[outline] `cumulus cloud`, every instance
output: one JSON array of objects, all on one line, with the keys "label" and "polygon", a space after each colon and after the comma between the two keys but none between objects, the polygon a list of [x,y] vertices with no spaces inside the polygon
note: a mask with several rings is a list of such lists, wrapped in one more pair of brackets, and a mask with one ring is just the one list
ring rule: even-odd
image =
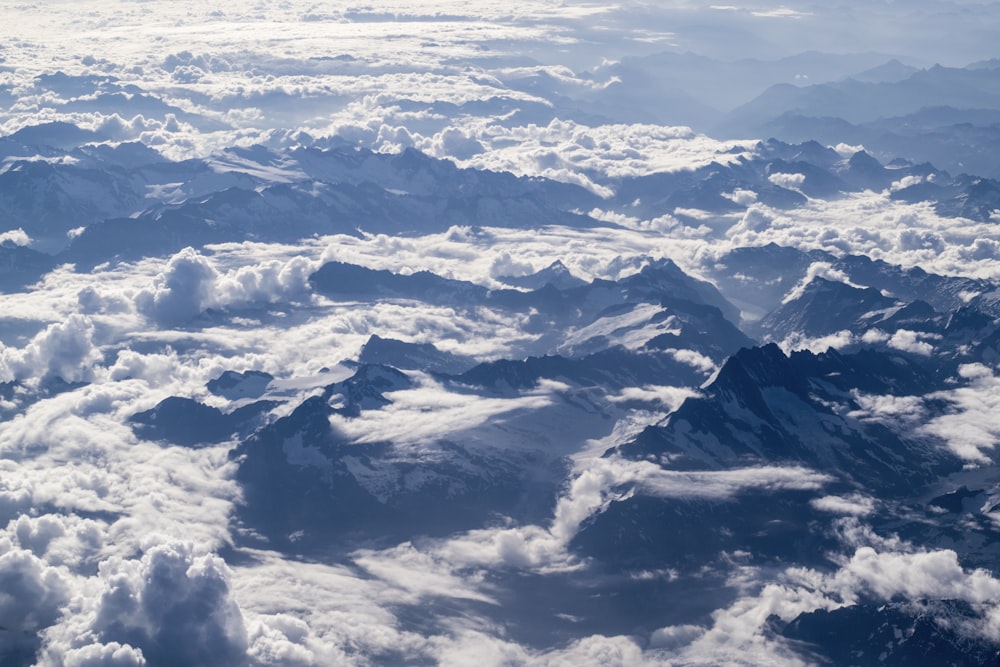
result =
[{"label": "cumulus cloud", "polygon": [[870,547],[862,547],[856,551],[853,557],[834,578],[834,586],[848,586],[865,589],[884,599],[890,599],[894,596],[902,595],[909,599],[919,599],[923,598],[964,600],[974,604],[995,603],[1000,599],[1000,582],[984,570],[967,571],[962,568],[954,551],[948,550],[912,553],[881,553]]},{"label": "cumulus cloud", "polygon": [[157,276],[153,286],[139,293],[135,299],[138,310],[163,324],[181,323],[189,320],[202,311],[209,301],[218,273],[208,260],[191,248],[186,248],[172,258],[163,273]]},{"label": "cumulus cloud", "polygon": [[102,564],[101,577],[104,585],[93,624],[93,631],[102,642],[134,647],[152,664],[229,665],[244,665],[246,661],[247,637],[241,613],[231,591],[228,567],[215,555],[195,555],[189,545],[173,543],[154,546],[137,561],[113,559]]},{"label": "cumulus cloud", "polygon": [[555,119],[545,126],[531,125],[511,128],[495,125],[482,128],[475,137],[487,149],[461,162],[464,166],[543,177],[584,186],[602,197],[609,197],[613,191],[587,174],[593,174],[604,180],[693,168],[715,162],[732,162],[739,158],[741,149],[750,151],[749,142],[723,142],[695,134],[690,128],[647,125],[607,125],[591,127],[574,122]]},{"label": "cumulus cloud", "polygon": [[60,378],[68,382],[88,381],[93,375],[94,366],[102,360],[101,352],[94,343],[94,325],[88,317],[74,313],[64,321],[51,324],[32,338],[24,348],[13,348],[0,345],[0,381],[24,380],[34,378]]},{"label": "cumulus cloud", "polygon": [[[920,175],[910,175],[893,182],[889,187],[890,192],[896,192],[919,184],[925,182],[925,178]],[[932,176],[929,180],[933,180]]]},{"label": "cumulus cloud", "polygon": [[900,350],[923,356],[930,356],[933,352],[933,344],[927,341],[940,337],[932,334],[928,334],[920,332],[916,332],[904,329],[899,329],[890,337],[887,343],[889,347]]},{"label": "cumulus cloud", "polygon": [[65,575],[27,551],[11,547],[10,541],[0,540],[0,601],[0,655],[16,655],[20,652],[34,653],[38,647],[37,633],[56,623],[63,613],[62,607],[69,601],[72,591]]},{"label": "cumulus cloud", "polygon": [[20,546],[53,565],[75,566],[84,562],[92,562],[99,554],[105,538],[105,527],[101,522],[72,515],[45,514],[39,517],[31,517],[23,514],[9,524],[6,532],[12,535]]},{"label": "cumulus cloud", "polygon": [[315,637],[307,624],[297,617],[286,614],[277,614],[262,617],[248,625],[248,636],[249,644],[248,655],[254,665],[280,665],[290,667],[311,667],[321,665],[350,665],[350,658],[344,653],[324,644]]},{"label": "cumulus cloud", "polygon": [[220,273],[210,259],[191,248],[186,248],[172,257],[163,271],[153,280],[153,284],[139,292],[135,297],[136,309],[162,325],[184,324],[208,308],[236,308],[285,300],[300,299],[308,295],[308,277],[318,266],[304,257],[298,257],[285,262],[275,260]]},{"label": "cumulus cloud", "polygon": [[[846,194],[835,200],[810,200],[803,206],[787,211],[772,209],[758,202],[749,206],[742,219],[728,228],[721,239],[714,240],[719,252],[732,247],[765,245],[770,242],[807,251],[821,248],[836,255],[849,254],[864,255],[908,268],[917,267],[939,274],[989,278],[1000,275],[994,262],[990,259],[992,243],[1000,238],[994,225],[967,220],[940,216],[929,202],[910,204],[892,200],[887,193],[864,192]],[[688,252],[707,255],[704,249],[692,249]]]},{"label": "cumulus cloud", "polygon": [[148,663],[140,650],[131,646],[112,642],[108,644],[92,644],[82,647],[68,650],[60,659],[66,667],[145,667]]},{"label": "cumulus cloud", "polygon": [[10,244],[18,246],[27,246],[31,244],[31,239],[25,231],[21,227],[1,233],[0,234],[0,245],[6,244]]},{"label": "cumulus cloud", "polygon": [[768,180],[772,183],[786,189],[797,190],[805,183],[805,175],[801,173],[773,173],[768,176]]},{"label": "cumulus cloud", "polygon": [[755,191],[737,188],[732,193],[722,193],[723,196],[742,206],[749,206],[757,201],[758,195]]}]

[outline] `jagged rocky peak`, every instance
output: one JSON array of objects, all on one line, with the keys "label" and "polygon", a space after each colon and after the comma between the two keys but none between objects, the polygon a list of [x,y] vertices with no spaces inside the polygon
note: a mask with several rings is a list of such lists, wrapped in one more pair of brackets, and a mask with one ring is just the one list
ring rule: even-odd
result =
[{"label": "jagged rocky peak", "polygon": [[362,410],[380,408],[390,402],[382,393],[411,388],[412,382],[407,375],[392,367],[380,364],[361,364],[353,376],[343,381],[327,386],[324,392],[324,398],[333,410],[347,416],[357,416]]},{"label": "jagged rocky peak", "polygon": [[626,458],[652,460],[674,469],[695,469],[795,462],[819,469],[849,484],[878,484],[881,493],[912,493],[913,485],[923,483],[941,473],[959,469],[961,462],[946,449],[924,439],[909,439],[878,423],[853,416],[861,408],[855,400],[857,393],[906,395],[944,385],[945,379],[936,383],[919,363],[897,355],[869,350],[847,355],[831,350],[821,354],[800,351],[788,356],[771,343],[762,347],[741,350],[722,367],[714,380],[704,387],[700,396],[688,398],[672,415],[615,450]]},{"label": "jagged rocky peak", "polygon": [[229,370],[207,383],[206,388],[213,394],[233,400],[244,398],[256,398],[263,395],[274,378],[271,374],[265,372],[252,370],[237,372]]},{"label": "jagged rocky peak", "polygon": [[964,600],[937,600],[895,601],[888,603],[861,603],[830,610],[819,609],[801,614],[785,625],[773,617],[781,635],[804,645],[821,664],[879,665],[885,667],[916,665],[997,665],[1000,642],[971,635],[968,630],[977,624],[978,611]]},{"label": "jagged rocky peak", "polygon": [[808,381],[791,362],[777,344],[771,343],[759,347],[741,349],[724,364],[712,383],[706,387],[706,394],[711,395],[720,395],[726,393],[742,394],[748,385],[758,388],[769,387],[782,387],[801,395],[807,391]]},{"label": "jagged rocky peak", "polygon": [[736,323],[740,321],[740,310],[726,299],[713,283],[693,277],[685,272],[670,258],[650,259],[640,271],[619,281],[622,285],[626,287],[633,298],[671,299],[680,299],[696,303],[704,303],[719,309],[727,320]]},{"label": "jagged rocky peak", "polygon": [[860,287],[816,276],[797,294],[760,320],[758,327],[762,333],[776,340],[794,333],[813,337],[826,335],[845,330],[860,330],[889,315],[889,309],[901,307],[905,304],[885,295],[878,289],[871,287]]},{"label": "jagged rocky peak", "polygon": [[512,286],[529,289],[540,289],[546,285],[550,285],[558,289],[563,290],[581,286],[587,284],[584,280],[572,274],[561,260],[556,260],[547,267],[532,274],[521,276],[502,276],[497,279],[502,282]]},{"label": "jagged rocky peak", "polygon": [[184,446],[198,446],[222,442],[234,436],[245,437],[267,422],[267,414],[278,404],[272,401],[255,401],[228,413],[186,397],[170,396],[151,409],[134,414],[129,421],[138,436]]},{"label": "jagged rocky peak", "polygon": [[419,343],[407,342],[391,338],[385,338],[374,333],[362,347],[358,360],[363,364],[380,364],[406,370],[419,370],[443,373],[460,373],[477,364],[474,359],[441,350],[431,343]]},{"label": "jagged rocky peak", "polygon": [[952,312],[948,319],[945,329],[948,334],[961,333],[972,335],[983,333],[993,329],[996,325],[994,318],[974,307],[965,306]]}]

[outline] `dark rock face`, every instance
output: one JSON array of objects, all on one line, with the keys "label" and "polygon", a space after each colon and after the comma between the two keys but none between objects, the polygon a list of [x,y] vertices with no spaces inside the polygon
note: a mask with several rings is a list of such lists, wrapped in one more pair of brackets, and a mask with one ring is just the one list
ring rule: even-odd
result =
[{"label": "dark rock face", "polygon": [[910,602],[883,604],[858,604],[830,611],[820,610],[800,615],[779,630],[782,636],[805,643],[807,650],[821,660],[840,665],[876,666],[887,665],[953,665],[957,667],[982,667],[1000,665],[1000,643],[963,632],[962,623],[974,622],[978,614],[967,602],[952,600],[922,600]]}]

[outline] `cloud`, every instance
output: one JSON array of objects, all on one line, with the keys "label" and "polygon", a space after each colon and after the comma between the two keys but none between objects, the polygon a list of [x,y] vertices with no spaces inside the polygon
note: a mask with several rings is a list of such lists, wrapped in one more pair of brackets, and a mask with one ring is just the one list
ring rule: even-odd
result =
[{"label": "cloud", "polygon": [[613,192],[599,181],[695,168],[714,162],[728,163],[740,159],[740,149],[750,151],[750,144],[746,142],[722,142],[694,133],[690,128],[647,125],[615,125],[589,126],[570,121],[556,119],[544,126],[532,125],[510,128],[497,125],[486,126],[477,131],[476,138],[486,150],[459,162],[464,166],[497,171],[508,171],[518,175],[539,176],[582,186],[603,197],[609,197]]},{"label": "cloud", "polygon": [[935,335],[912,331],[904,329],[899,329],[890,337],[887,343],[889,347],[900,350],[923,356],[930,356],[933,352],[933,345],[926,340],[932,340],[940,337]]},{"label": "cloud", "polygon": [[310,667],[324,665],[350,665],[352,659],[343,652],[324,644],[316,638],[307,624],[299,618],[286,614],[266,615],[248,625],[249,648],[248,655],[253,665],[280,665],[284,667]]},{"label": "cloud", "polygon": [[677,498],[704,498],[727,499],[745,489],[758,488],[774,491],[786,489],[799,490],[817,490],[833,479],[829,476],[800,467],[775,467],[771,466],[721,471],[687,472],[664,470],[655,465],[655,470],[644,465],[640,469],[637,481],[641,491],[658,497]]},{"label": "cloud", "polygon": [[63,613],[63,607],[70,599],[72,589],[64,574],[25,550],[13,548],[8,540],[0,540],[0,601],[0,655],[16,655],[22,651],[33,653],[37,648],[37,633],[56,623]]},{"label": "cloud", "polygon": [[64,321],[51,324],[38,334],[23,348],[13,348],[0,345],[0,381],[25,380],[33,378],[60,378],[68,382],[86,381],[92,378],[94,367],[103,358],[93,341],[95,332],[93,322],[85,315],[73,314]]},{"label": "cloud", "polygon": [[[412,544],[404,543],[392,549],[380,551],[360,551],[353,554],[353,561],[363,569],[399,590],[407,592],[413,604],[425,597],[450,597],[476,600],[492,604],[498,604],[493,598],[468,585],[466,581],[454,575],[448,566],[429,555],[418,551]],[[482,575],[474,575],[473,583]]]},{"label": "cloud", "polygon": [[484,145],[472,134],[455,127],[449,127],[434,136],[431,154],[453,157],[461,160],[466,160],[484,151]]},{"label": "cloud", "polygon": [[964,386],[946,391],[930,394],[927,398],[947,401],[953,405],[953,412],[935,417],[925,424],[919,431],[940,438],[952,452],[970,464],[983,465],[991,462],[1000,430],[1000,381],[990,369],[979,364],[971,364],[960,367],[960,374],[968,383]]},{"label": "cloud", "polygon": [[802,297],[808,286],[815,278],[819,277],[832,282],[840,282],[856,288],[863,288],[864,286],[853,283],[843,271],[834,268],[832,264],[820,261],[811,263],[806,272],[806,274],[794,288],[789,291],[783,298],[781,303],[786,304]]},{"label": "cloud", "polygon": [[241,613],[230,588],[228,568],[219,557],[211,555],[195,555],[190,545],[172,543],[153,546],[138,562],[113,559],[102,564],[101,577],[104,585],[93,624],[93,632],[105,644],[112,642],[135,647],[153,664],[228,665],[244,665],[246,661],[247,637]]},{"label": "cloud", "polygon": [[148,664],[144,656],[140,650],[128,645],[122,645],[116,642],[112,642],[108,644],[92,644],[82,647],[68,650],[59,660],[67,667],[143,667]]},{"label": "cloud", "polygon": [[208,260],[191,248],[187,248],[172,257],[165,270],[156,278],[152,287],[139,293],[136,298],[137,309],[161,324],[183,323],[191,319],[202,311],[209,301],[214,283],[218,277],[218,273]]},{"label": "cloud", "polygon": [[809,12],[803,12],[782,6],[777,8],[772,9],[752,11],[751,15],[755,17],[764,18],[799,19],[813,15]]},{"label": "cloud", "polygon": [[[953,629],[966,636],[996,640],[998,626],[993,621],[1000,596],[1000,582],[984,569],[968,570],[961,567],[955,552],[948,550],[926,551],[888,551],[861,545],[831,573],[789,566],[773,583],[759,583],[759,572],[751,568],[742,574],[754,592],[739,597],[731,606],[713,612],[711,625],[702,632],[688,626],[670,627],[659,630],[653,636],[692,641],[672,652],[671,659],[680,665],[753,664],[803,665],[809,663],[801,657],[797,646],[771,633],[767,628],[773,615],[787,622],[801,614],[818,610],[832,610],[865,601],[886,602],[899,599],[914,600],[931,599],[962,600],[985,612],[980,620]],[[896,548],[913,549],[907,545],[896,542]]]},{"label": "cloud", "polygon": [[926,423],[927,413],[923,397],[919,396],[872,395],[853,392],[852,397],[859,406],[859,410],[850,413],[850,417],[870,421],[882,422],[888,426],[893,425],[905,425],[910,428]]},{"label": "cloud", "polygon": [[100,522],[71,515],[46,514],[39,517],[32,517],[22,514],[8,525],[6,532],[15,538],[19,546],[30,551],[50,564],[57,565],[77,566],[81,563],[94,561],[104,545],[105,535],[105,525]]},{"label": "cloud", "polygon": [[189,247],[172,256],[166,267],[153,281],[153,285],[139,292],[134,299],[137,309],[161,325],[184,324],[208,308],[235,308],[305,298],[309,295],[308,277],[318,266],[304,257],[293,258],[285,263],[275,260],[255,265],[245,266],[223,273],[218,271],[210,259]]},{"label": "cloud", "polygon": [[875,508],[875,503],[873,499],[859,494],[852,494],[847,496],[826,496],[811,500],[810,505],[818,510],[835,514],[857,516],[865,516],[871,514]]},{"label": "cloud", "polygon": [[825,352],[830,348],[837,349],[848,347],[857,343],[857,337],[847,330],[844,330],[816,338],[809,337],[799,332],[794,332],[778,343],[786,354],[799,350],[808,350],[817,354]]},{"label": "cloud", "polygon": [[663,498],[728,500],[749,489],[778,489],[817,490],[831,480],[828,476],[801,468],[764,467],[721,471],[673,471],[645,461],[629,461],[616,457],[596,457],[580,464],[566,491],[557,502],[552,523],[546,527],[532,525],[476,530],[448,539],[429,543],[424,547],[439,560],[461,568],[493,568],[502,567],[547,573],[580,569],[584,564],[566,549],[585,520],[622,498],[637,493]]},{"label": "cloud", "polygon": [[730,193],[722,193],[723,196],[737,204],[748,207],[757,201],[758,195],[755,191],[739,188]]},{"label": "cloud", "polygon": [[7,244],[12,244],[18,246],[29,246],[31,243],[31,239],[25,231],[21,227],[1,233],[0,234],[0,245]]},{"label": "cloud", "polygon": [[955,599],[962,600],[975,604],[1000,602],[1000,581],[995,579],[985,570],[966,571],[962,568],[954,551],[944,550],[909,554],[897,553],[880,553],[870,547],[862,547],[856,551],[853,557],[834,578],[834,585],[839,586],[849,585],[866,589],[883,599],[889,599],[901,595],[909,599]]},{"label": "cloud", "polygon": [[617,395],[608,395],[608,400],[613,403],[625,403],[634,401],[650,403],[657,403],[663,406],[668,413],[675,410],[688,398],[698,396],[697,392],[689,388],[666,386],[644,386],[642,387],[626,387]]},{"label": "cloud", "polygon": [[[896,192],[919,184],[925,182],[925,177],[920,175],[908,175],[896,181],[892,182],[889,188],[890,192]],[[933,181],[933,176],[928,179]]]},{"label": "cloud", "polygon": [[772,173],[768,176],[768,180],[772,183],[786,189],[797,190],[805,183],[805,175],[800,173]]},{"label": "cloud", "polygon": [[[75,666],[183,663],[323,665],[392,662],[401,655],[430,663],[627,664],[670,662],[796,661],[789,648],[759,639],[766,616],[842,603],[838,595],[957,595],[987,605],[995,583],[988,575],[965,572],[948,553],[909,554],[857,551],[836,577],[792,572],[715,615],[710,629],[685,625],[657,630],[646,652],[642,638],[591,636],[545,650],[519,645],[477,610],[504,599],[490,568],[550,573],[581,568],[566,548],[582,522],[619,497],[620,487],[661,497],[732,500],[748,489],[804,489],[823,493],[827,479],[819,472],[794,467],[682,473],[598,455],[663,416],[687,395],[682,388],[641,387],[584,404],[609,417],[566,409],[565,400],[593,399],[548,383],[513,399],[458,394],[429,379],[393,396],[389,409],[336,425],[357,441],[391,438],[416,459],[448,435],[491,453],[503,442],[573,457],[574,467],[550,523],[485,527],[443,539],[358,552],[342,564],[295,562],[273,553],[250,552],[230,571],[211,550],[232,545],[231,510],[239,495],[225,446],[195,451],[140,439],[123,422],[171,394],[208,400],[203,384],[225,370],[262,369],[278,375],[290,403],[331,377],[319,371],[351,358],[373,332],[490,359],[531,354],[540,343],[523,319],[500,312],[418,307],[401,303],[339,304],[311,296],[306,279],[322,255],[391,270],[427,270],[493,287],[501,274],[527,274],[560,258],[576,276],[613,279],[636,269],[638,257],[668,255],[695,270],[736,245],[773,242],[800,248],[852,252],[941,273],[996,277],[1000,235],[992,225],[939,217],[930,206],[892,202],[887,193],[868,193],[779,212],[739,189],[729,197],[747,211],[730,217],[680,210],[710,224],[686,228],[670,215],[640,221],[627,209],[599,214],[623,228],[496,230],[470,224],[439,234],[402,238],[377,235],[304,240],[298,247],[234,243],[81,273],[61,266],[29,293],[2,295],[5,329],[0,378],[27,383],[56,376],[90,385],[47,397],[23,388],[9,402],[14,416],[0,425],[0,515],[4,524],[0,575],[13,602],[0,595],[0,626],[23,630],[27,648],[44,643],[39,664]],[[752,150],[752,141],[716,141],[685,128],[621,123],[572,107],[610,82],[594,63],[661,50],[668,25],[677,45],[708,43],[697,24],[712,12],[727,16],[706,26],[734,35],[758,33],[757,42],[729,38],[717,47],[802,51],[850,34],[850,44],[911,44],[922,55],[930,42],[908,22],[869,21],[881,8],[851,7],[842,19],[819,7],[753,7],[737,13],[667,5],[566,6],[534,0],[487,4],[398,2],[374,9],[323,8],[295,0],[283,7],[201,6],[191,2],[93,3],[84,13],[22,3],[4,10],[19,37],[4,46],[0,93],[16,100],[0,106],[0,133],[55,119],[99,132],[109,142],[139,140],[172,158],[204,156],[230,146],[360,145],[390,152],[413,146],[465,166],[554,178],[608,197],[615,180],[738,160]],[[990,459],[998,431],[992,372],[966,367],[965,385],[940,394],[956,411],[930,420],[926,430],[973,462]],[[259,168],[214,156],[208,163],[219,172],[195,183],[151,182],[150,200],[173,201]],[[916,398],[858,397],[862,410],[918,426],[928,415]],[[870,498],[849,494],[817,497],[812,506],[843,519],[867,516]],[[905,330],[874,341],[926,355],[934,340]],[[910,37],[856,34],[859,26],[891,24]],[[514,88],[515,80],[545,75],[556,82],[548,89]],[[401,606],[422,605],[420,631],[407,626]],[[141,109],[96,95],[121,86]],[[988,16],[977,29],[992,54],[996,23]],[[708,360],[679,349],[676,359],[708,372]],[[253,172],[271,179],[302,177],[293,167]],[[0,242],[29,243],[30,229],[0,234]],[[853,339],[839,335],[800,345],[847,345]],[[802,186],[801,174],[775,175],[785,186]],[[774,26],[794,23],[796,34],[780,35]],[[38,71],[67,73],[43,81]],[[521,67],[527,56],[544,64]]]},{"label": "cloud", "polygon": [[159,400],[142,379],[90,385],[33,402],[0,429],[0,450],[4,457],[4,474],[18,483],[0,483],[0,508],[11,539],[52,563],[73,567],[90,567],[111,555],[128,556],[152,539],[177,534],[207,550],[231,543],[229,519],[238,490],[231,478],[226,447],[199,449],[168,447],[138,440],[126,423],[127,417]]},{"label": "cloud", "polygon": [[721,252],[726,248],[763,245],[774,243],[806,251],[820,249],[837,255],[848,254],[863,255],[907,268],[920,267],[925,271],[946,275],[960,275],[990,279],[1000,277],[1000,272],[991,258],[992,242],[1000,239],[995,225],[957,218],[943,217],[935,212],[931,203],[909,204],[892,200],[887,193],[864,192],[846,194],[835,200],[810,200],[803,206],[781,212],[759,203],[750,205],[739,223],[730,226],[721,239],[707,239]]}]

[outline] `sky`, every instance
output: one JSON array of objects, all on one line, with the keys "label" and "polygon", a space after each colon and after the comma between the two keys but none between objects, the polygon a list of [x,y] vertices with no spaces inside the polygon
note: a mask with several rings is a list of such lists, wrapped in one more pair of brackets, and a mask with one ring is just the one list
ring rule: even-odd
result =
[{"label": "sky", "polygon": [[[526,316],[393,300],[367,305],[316,295],[307,278],[327,260],[410,273],[423,270],[493,288],[561,261],[578,278],[616,280],[637,272],[652,257],[668,257],[694,276],[708,276],[717,260],[735,246],[776,244],[856,254],[945,274],[999,280],[1000,232],[991,224],[942,217],[930,205],[895,202],[889,188],[778,211],[745,192],[728,193],[742,210],[725,216],[690,208],[647,219],[611,205],[616,179],[690,169],[751,155],[759,137],[719,140],[686,127],[615,117],[605,102],[622,61],[669,52],[723,60],[777,60],[812,50],[952,68],[995,57],[1000,11],[996,2],[866,2],[711,5],[683,2],[378,2],[207,3],[177,0],[63,2],[40,0],[0,8],[0,136],[55,120],[93,131],[102,142],[142,142],[171,160],[201,159],[212,167],[202,180],[152,182],[122,217],[236,184],[296,182],[309,168],[290,158],[261,164],[228,149],[264,145],[278,153],[304,146],[354,146],[392,154],[410,147],[469,168],[545,178],[583,188],[595,203],[583,213],[608,225],[519,229],[470,224],[408,237],[371,232],[317,236],[299,241],[225,243],[83,270],[61,265],[24,290],[0,295],[0,381],[21,383],[0,398],[0,609],[0,651],[37,653],[34,665],[68,666],[190,664],[235,665],[462,664],[613,665],[804,664],[797,652],[761,633],[770,613],[787,620],[804,611],[838,608],[864,596],[963,599],[986,610],[974,636],[1000,637],[1000,580],[960,562],[956,554],[873,533],[864,521],[878,500],[829,490],[829,475],[799,466],[684,472],[600,455],[675,411],[698,388],[660,384],[600,398],[552,381],[512,396],[454,392],[429,374],[412,373],[413,386],[391,392],[391,405],[331,424],[351,443],[395,442],[399,465],[445,455],[449,437],[514,458],[542,443],[558,449],[569,468],[551,515],[546,521],[484,525],[443,537],[368,546],[331,559],[301,558],[247,543],[232,518],[242,500],[229,441],[193,449],[145,439],[127,424],[129,417],[175,395],[229,410],[235,404],[206,390],[226,370],[270,372],[276,417],[285,415],[332,380],[344,380],[370,334],[399,338],[484,361],[541,354],[547,345]],[[544,647],[506,635],[499,618],[507,578],[568,576],[586,569],[569,545],[586,520],[615,500],[624,484],[656,497],[728,502],[760,489],[809,493],[842,536],[848,555],[824,570],[796,566],[765,573],[736,561],[724,577],[732,596],[706,619],[646,630],[645,635],[588,633]],[[965,368],[964,384],[930,398],[957,408],[921,426],[972,466],[988,459],[1000,427],[993,408],[997,379],[985,365]],[[862,407],[922,415],[922,397],[864,396]],[[717,362],[682,350],[677,356],[708,378]],[[934,341],[915,336],[880,344],[925,351]],[[0,232],[0,239],[32,247],[34,229]],[[77,159],[4,153],[0,176],[17,160]],[[398,177],[375,166],[363,176],[383,183]],[[675,572],[631,573],[672,584]],[[412,609],[431,609],[427,623],[412,623]],[[56,377],[75,384],[60,392],[45,390]],[[639,308],[627,315],[645,325],[651,311]],[[89,185],[76,183],[70,189],[86,202]],[[433,188],[417,178],[390,186]],[[591,334],[567,331],[567,346]],[[837,341],[797,341],[820,350]],[[821,74],[802,70],[798,81],[817,81]],[[795,189],[794,174],[771,178]]]}]

